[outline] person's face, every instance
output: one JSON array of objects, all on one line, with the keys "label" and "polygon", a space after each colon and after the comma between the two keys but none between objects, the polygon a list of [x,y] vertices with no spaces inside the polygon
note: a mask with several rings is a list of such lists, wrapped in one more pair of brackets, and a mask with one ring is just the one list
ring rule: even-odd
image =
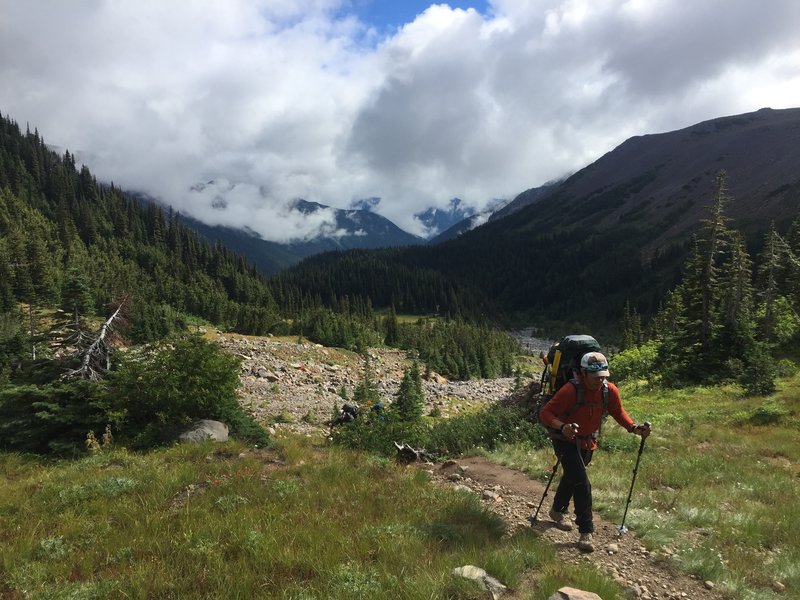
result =
[{"label": "person's face", "polygon": [[599,376],[592,374],[587,373],[584,378],[586,387],[588,390],[595,391],[599,389],[602,385],[604,378],[603,376]]}]

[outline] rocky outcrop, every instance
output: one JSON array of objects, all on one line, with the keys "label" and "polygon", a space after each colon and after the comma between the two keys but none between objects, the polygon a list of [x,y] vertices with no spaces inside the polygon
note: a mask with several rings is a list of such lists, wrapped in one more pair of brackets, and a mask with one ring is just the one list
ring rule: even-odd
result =
[{"label": "rocky outcrop", "polygon": [[224,423],[213,420],[198,420],[190,425],[189,427],[178,435],[178,441],[181,443],[198,443],[206,441],[210,439],[219,442],[224,442],[228,440],[228,427]]},{"label": "rocky outcrop", "polygon": [[491,596],[492,600],[497,600],[507,591],[507,587],[498,580],[487,573],[484,569],[471,565],[456,568],[452,571],[454,575],[479,582],[484,586]]}]

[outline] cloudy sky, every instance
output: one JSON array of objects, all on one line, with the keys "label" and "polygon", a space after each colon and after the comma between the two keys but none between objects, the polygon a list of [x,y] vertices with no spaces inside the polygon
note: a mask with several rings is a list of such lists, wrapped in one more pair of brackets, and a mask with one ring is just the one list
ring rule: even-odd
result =
[{"label": "cloudy sky", "polygon": [[412,214],[458,197],[477,209],[581,168],[631,136],[681,128],[706,119],[756,110],[800,106],[800,3],[796,0],[479,0],[439,4],[401,0],[0,0],[0,113],[37,128],[50,145],[73,152],[102,180],[148,193],[206,222],[254,229],[267,239],[280,241],[308,237],[329,225],[327,214],[306,221],[286,207],[298,197],[341,208],[365,198],[381,198],[374,210],[415,234],[425,233]]}]

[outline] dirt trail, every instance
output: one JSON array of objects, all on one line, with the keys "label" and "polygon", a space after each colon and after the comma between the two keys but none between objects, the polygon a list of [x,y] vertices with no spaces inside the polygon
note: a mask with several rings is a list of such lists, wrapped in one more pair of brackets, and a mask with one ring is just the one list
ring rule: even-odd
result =
[{"label": "dirt trail", "polygon": [[[704,582],[677,571],[668,561],[668,557],[661,552],[650,552],[640,542],[632,531],[620,537],[616,524],[605,521],[595,514],[594,553],[581,553],[576,546],[578,535],[577,530],[565,532],[554,527],[547,515],[554,488],[551,487],[534,528],[538,535],[553,544],[561,560],[568,563],[590,563],[615,579],[636,598],[666,600],[689,599],[723,599],[723,595],[716,589],[709,589]],[[532,479],[524,473],[492,463],[483,457],[467,457],[446,463],[433,471],[433,480],[442,485],[465,485],[483,497],[485,505],[502,516],[509,524],[511,531],[532,526],[528,519],[535,511],[544,490],[544,485]],[[484,496],[484,492],[498,494],[499,500]],[[463,471],[460,480],[452,474]]]}]

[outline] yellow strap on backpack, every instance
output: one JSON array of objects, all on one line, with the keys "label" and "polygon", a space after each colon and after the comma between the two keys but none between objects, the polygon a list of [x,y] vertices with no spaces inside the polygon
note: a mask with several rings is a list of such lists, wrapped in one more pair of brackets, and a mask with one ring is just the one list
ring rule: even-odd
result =
[{"label": "yellow strap on backpack", "polygon": [[554,393],[556,381],[560,364],[561,357],[562,355],[560,350],[556,350],[554,357],[553,363],[551,367],[550,380],[550,394]]}]

